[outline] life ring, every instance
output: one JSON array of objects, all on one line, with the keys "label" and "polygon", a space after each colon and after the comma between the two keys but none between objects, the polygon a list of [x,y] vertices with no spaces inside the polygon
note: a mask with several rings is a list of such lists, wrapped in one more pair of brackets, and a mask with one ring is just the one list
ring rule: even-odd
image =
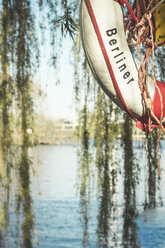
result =
[{"label": "life ring", "polygon": [[[80,19],[81,32],[83,44],[86,56],[91,69],[97,81],[105,92],[118,106],[124,110],[134,119],[135,119],[141,129],[147,129],[148,121],[147,111],[142,98],[138,83],[138,69],[127,43],[126,36],[124,31],[122,1],[108,0],[82,0],[81,4]],[[149,76],[148,80],[149,92],[153,102],[154,113],[160,121],[161,111],[160,95],[155,87],[153,80]],[[157,86],[159,87],[163,100],[163,126],[165,123],[165,84],[157,81]]]}]

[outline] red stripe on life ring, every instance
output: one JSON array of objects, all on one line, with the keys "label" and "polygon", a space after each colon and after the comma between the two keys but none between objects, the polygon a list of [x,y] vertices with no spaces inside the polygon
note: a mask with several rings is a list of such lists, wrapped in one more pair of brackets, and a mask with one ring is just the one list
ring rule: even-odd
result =
[{"label": "red stripe on life ring", "polygon": [[[160,96],[157,88],[155,88],[155,93],[153,101],[154,113],[159,120],[160,120],[161,114],[161,107],[160,107],[161,105]],[[155,82],[157,82],[157,86],[159,87],[162,97],[163,111],[163,118],[165,115],[165,83],[164,83],[157,81]]]},{"label": "red stripe on life ring", "polygon": [[123,0],[113,0],[115,1],[122,5],[123,7],[124,3]]},{"label": "red stripe on life ring", "polygon": [[97,36],[100,46],[101,49],[107,66],[111,79],[112,77],[113,84],[118,95],[126,111],[131,117],[135,122],[136,120],[132,113],[127,106],[122,95],[116,80],[111,64],[106,50],[104,44],[100,31],[98,26],[94,12],[91,4],[90,0],[85,0],[88,10],[91,20]]},{"label": "red stripe on life ring", "polygon": [[[159,92],[157,88],[155,88],[155,92],[153,102],[154,113],[156,117],[160,120],[161,118],[161,104]],[[143,117],[142,117],[137,120],[136,125],[137,127],[144,131],[147,131],[149,127],[148,122],[148,117],[147,115]],[[157,85],[160,90],[160,92],[162,96],[163,112],[163,119],[165,116],[165,83],[157,81],[156,80]],[[153,124],[151,126],[151,130],[152,132],[152,128],[157,128],[161,127],[156,123],[155,124],[155,120],[153,120]]]}]

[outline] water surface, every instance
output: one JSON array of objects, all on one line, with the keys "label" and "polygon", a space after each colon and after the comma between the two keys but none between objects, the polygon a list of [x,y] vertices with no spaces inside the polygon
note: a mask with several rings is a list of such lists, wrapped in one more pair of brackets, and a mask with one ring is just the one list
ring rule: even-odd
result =
[{"label": "water surface", "polygon": [[[86,200],[83,206],[83,212],[80,208],[80,198],[77,189],[77,161],[76,148],[73,146],[37,146],[30,151],[33,157],[34,170],[35,169],[38,175],[32,176],[32,196],[34,204],[34,208],[39,247],[44,248],[67,248],[74,247],[78,248],[83,247],[125,247],[122,240],[123,234],[123,216],[124,206],[121,200],[117,206],[113,206],[111,210],[111,216],[107,217],[110,228],[107,235],[109,241],[100,243],[98,242],[100,233],[97,228],[102,228],[100,220],[98,219],[100,215],[100,202],[93,192],[90,199],[90,203]],[[134,215],[130,224],[127,218],[126,220],[125,230],[129,224],[134,227],[134,232],[132,238],[135,239],[133,248],[137,247],[150,248],[154,247],[161,248],[165,247],[165,208],[163,207],[145,211],[143,211],[142,203],[144,198],[144,192],[141,192],[142,187],[138,185],[137,196],[137,203],[139,211],[139,215],[136,219]],[[118,186],[118,197],[120,198],[122,189],[119,181]],[[163,202],[165,199],[165,195],[162,191]],[[144,183],[142,178],[140,185]]]}]

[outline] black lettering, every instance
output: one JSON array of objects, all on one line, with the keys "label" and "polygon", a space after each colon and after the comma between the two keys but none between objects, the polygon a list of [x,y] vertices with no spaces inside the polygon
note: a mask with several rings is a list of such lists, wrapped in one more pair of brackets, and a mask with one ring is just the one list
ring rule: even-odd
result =
[{"label": "black lettering", "polygon": [[126,83],[128,84],[132,81],[134,81],[134,78],[132,78]]},{"label": "black lettering", "polygon": [[120,71],[121,72],[126,69],[126,65],[124,64],[119,67]]},{"label": "black lettering", "polygon": [[117,48],[112,49],[112,51],[118,50],[119,52],[119,47],[115,47]]},{"label": "black lettering", "polygon": [[111,45],[115,45],[117,42],[117,40],[115,39],[113,39],[109,41],[110,46]]},{"label": "black lettering", "polygon": [[125,58],[125,57],[121,59],[116,62],[117,63],[118,63],[124,60]]},{"label": "black lettering", "polygon": [[108,36],[111,36],[117,34],[117,29],[115,28],[111,29],[106,31],[106,32]]},{"label": "black lettering", "polygon": [[114,58],[115,58],[123,54],[123,52],[120,53],[114,56]]},{"label": "black lettering", "polygon": [[[126,79],[130,80],[126,83],[128,84],[134,81],[134,78],[128,79],[130,76],[131,72],[127,71],[126,70],[127,67],[125,63],[123,61],[127,58],[125,57],[124,56],[124,52],[122,52],[118,46],[117,46],[112,49],[111,48],[111,52],[114,52],[115,50],[115,56],[113,56],[115,60],[116,66],[118,63],[118,68],[120,72],[124,72],[122,73],[123,79],[127,80]],[[107,36],[109,36],[109,37],[114,35],[117,34],[117,28],[112,28],[114,29],[110,29],[106,31]],[[117,44],[117,39],[113,39],[109,40],[109,45],[112,46]],[[117,52],[118,50],[118,54]]]},{"label": "black lettering", "polygon": [[126,79],[130,76],[130,72],[125,72],[123,76],[124,79]]}]

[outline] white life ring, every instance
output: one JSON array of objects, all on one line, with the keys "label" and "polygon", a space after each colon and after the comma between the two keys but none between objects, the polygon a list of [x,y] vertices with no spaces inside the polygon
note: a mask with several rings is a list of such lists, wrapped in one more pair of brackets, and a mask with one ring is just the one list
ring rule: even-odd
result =
[{"label": "white life ring", "polygon": [[[128,46],[124,30],[123,19],[123,13],[121,4],[117,1],[113,0],[82,0],[81,7],[80,16],[81,32],[84,49],[88,62],[93,73],[98,82],[107,95],[120,107],[127,112],[134,119],[143,124],[139,128],[146,129],[142,126],[148,122],[146,114],[146,108],[144,105],[138,83],[138,70]],[[154,113],[159,120],[161,113],[160,101],[160,97],[152,79],[149,76],[149,91],[153,101]],[[163,123],[165,123],[165,83],[157,82],[163,98]]]}]

